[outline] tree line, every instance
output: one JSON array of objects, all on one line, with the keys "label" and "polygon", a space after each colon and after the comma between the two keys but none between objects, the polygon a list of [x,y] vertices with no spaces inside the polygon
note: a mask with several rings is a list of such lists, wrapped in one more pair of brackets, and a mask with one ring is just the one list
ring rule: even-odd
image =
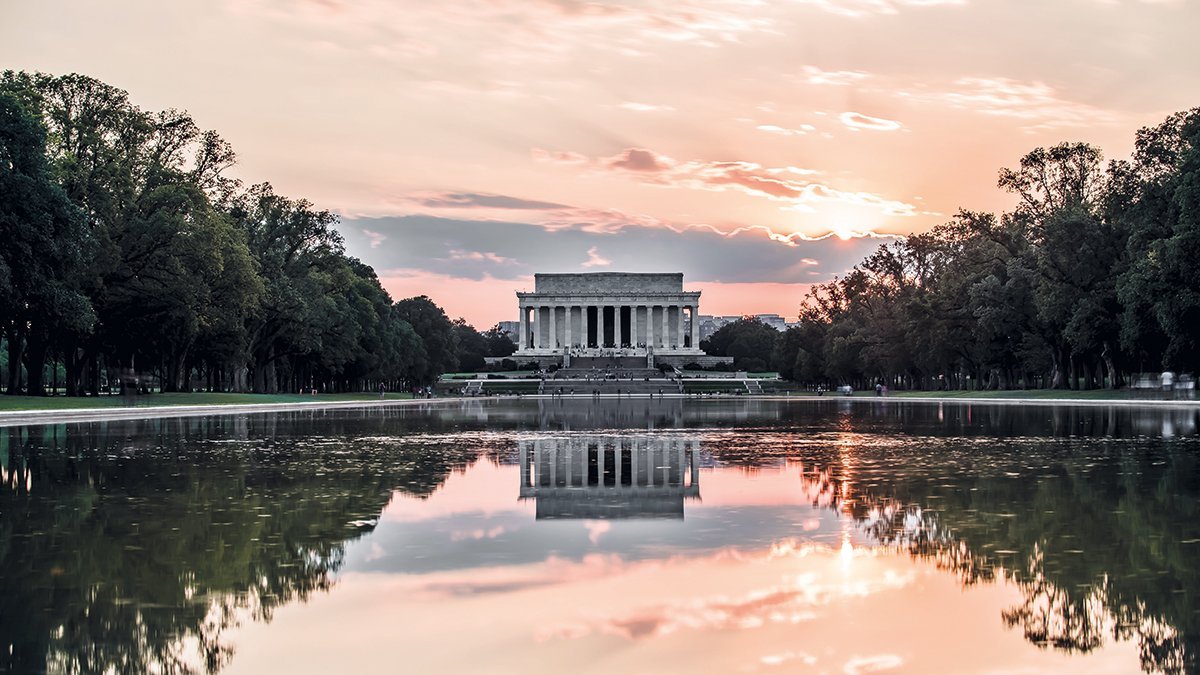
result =
[{"label": "tree line", "polygon": [[306,201],[277,194],[268,182],[247,186],[227,175],[237,158],[229,143],[179,110],[146,111],[133,104],[126,92],[89,77],[7,71],[0,75],[0,314],[7,393],[40,395],[61,386],[68,395],[95,394],[140,375],[165,391],[336,391],[395,389],[431,383],[439,373],[457,367],[464,337],[477,332],[469,326],[453,324],[441,308],[424,296],[392,302],[372,268],[346,254],[337,216]]},{"label": "tree line", "polygon": [[1171,115],[1159,125],[1138,130],[1132,158],[1104,163],[1100,149],[1084,143],[1064,143],[1028,152],[1014,169],[1001,169],[997,186],[1017,197],[1015,209],[998,214],[960,210],[950,221],[927,232],[885,244],[843,276],[814,287],[802,301],[798,326],[779,334],[751,320],[728,325],[708,340],[713,353],[734,355],[749,369],[768,364],[784,377],[811,384],[871,386],[876,382],[909,389],[1116,388],[1128,384],[1136,373],[1167,371],[1194,373],[1200,368],[1200,121],[1200,107]]}]

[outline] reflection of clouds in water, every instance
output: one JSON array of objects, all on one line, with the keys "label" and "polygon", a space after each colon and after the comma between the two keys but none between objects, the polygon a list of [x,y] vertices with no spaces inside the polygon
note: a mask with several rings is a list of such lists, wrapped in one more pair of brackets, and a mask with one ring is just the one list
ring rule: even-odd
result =
[{"label": "reflection of clouds in water", "polygon": [[500,593],[594,580],[625,573],[634,568],[652,566],[654,562],[631,563],[614,554],[588,554],[578,561],[552,555],[537,563],[522,565],[490,567],[478,567],[412,576],[405,585],[407,592],[435,598],[443,598]]},{"label": "reflection of clouds in water", "polygon": [[[898,574],[895,570],[879,566],[855,569],[854,578],[846,579],[843,568],[839,574],[840,555],[829,548],[784,539],[762,552],[728,550],[713,556],[673,559],[659,564],[674,568],[681,574],[703,575],[721,567],[736,566],[746,577],[776,578],[778,582],[739,593],[718,593],[647,606],[613,616],[587,618],[539,627],[534,634],[537,641],[580,639],[595,634],[616,636],[633,641],[660,638],[686,630],[750,630],[772,625],[797,624],[818,619],[818,610],[831,604],[909,586],[917,580],[915,573]],[[860,549],[853,552],[855,556],[875,558],[874,552]],[[803,572],[797,573],[794,562],[808,558]],[[628,575],[647,563],[639,563],[622,570]]]},{"label": "reflection of clouds in water", "polygon": [[369,551],[365,557],[366,560],[371,561],[382,559],[386,554],[385,549],[376,542],[372,542]]},{"label": "reflection of clouds in water", "polygon": [[601,536],[611,530],[611,524],[606,521],[589,521],[584,522],[585,527],[588,532],[590,542],[594,545],[598,544]]},{"label": "reflection of clouds in water", "polygon": [[494,539],[508,531],[508,528],[499,525],[487,529],[479,528],[462,531],[455,531],[450,534],[451,541]]}]

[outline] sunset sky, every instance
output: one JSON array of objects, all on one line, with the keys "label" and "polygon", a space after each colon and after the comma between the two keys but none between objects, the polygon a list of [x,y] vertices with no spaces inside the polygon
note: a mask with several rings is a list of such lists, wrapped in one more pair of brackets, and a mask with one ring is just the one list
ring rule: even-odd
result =
[{"label": "sunset sky", "polygon": [[605,271],[683,271],[688,289],[703,290],[701,312],[721,314],[772,312],[793,316],[807,285],[844,272],[888,236],[924,231],[962,208],[1004,210],[1011,200],[995,188],[997,171],[1034,147],[1071,139],[1092,142],[1113,159],[1128,155],[1136,129],[1200,103],[1200,3],[1175,0],[698,0],[599,2],[568,0],[472,0],[437,2],[366,0],[37,0],[1,0],[0,68],[85,73],[127,90],[144,109],[182,108],[232,142],[241,157],[235,175],[248,183],[270,181],[280,192],[338,212],[349,252],[373,266],[394,298],[423,294],[482,329],[517,316],[514,290],[530,289],[534,272]]}]

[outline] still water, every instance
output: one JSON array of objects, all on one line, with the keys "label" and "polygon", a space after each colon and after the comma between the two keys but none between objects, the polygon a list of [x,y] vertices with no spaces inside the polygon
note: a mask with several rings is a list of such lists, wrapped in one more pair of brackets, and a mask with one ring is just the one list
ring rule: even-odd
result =
[{"label": "still water", "polygon": [[1200,638],[1200,414],[1195,410],[824,401],[469,401],[377,409],[203,417],[0,429],[0,669],[10,672],[435,673],[547,673],[1188,672],[1196,669]]}]

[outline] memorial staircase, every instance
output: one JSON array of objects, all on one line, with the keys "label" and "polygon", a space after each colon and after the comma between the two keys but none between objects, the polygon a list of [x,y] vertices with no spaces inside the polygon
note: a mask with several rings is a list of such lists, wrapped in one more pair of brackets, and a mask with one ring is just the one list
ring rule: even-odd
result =
[{"label": "memorial staircase", "polygon": [[578,367],[573,359],[572,367],[560,369],[553,374],[552,378],[546,380],[542,391],[544,395],[628,395],[647,396],[682,393],[682,386],[678,379],[667,377],[657,369],[647,368],[643,358],[620,357],[616,359],[606,358],[588,359],[589,367]]},{"label": "memorial staircase", "polygon": [[576,371],[596,369],[601,370],[627,370],[646,369],[648,362],[647,356],[571,356],[569,370]]}]

